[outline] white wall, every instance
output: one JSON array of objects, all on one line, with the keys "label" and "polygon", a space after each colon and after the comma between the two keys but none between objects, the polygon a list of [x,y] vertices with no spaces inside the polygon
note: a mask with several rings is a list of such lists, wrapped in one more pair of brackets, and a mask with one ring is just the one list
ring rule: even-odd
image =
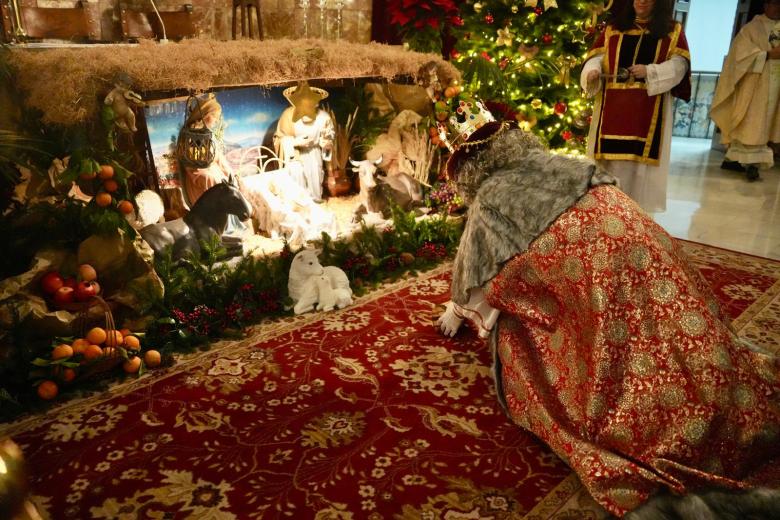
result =
[{"label": "white wall", "polygon": [[729,49],[738,0],[691,0],[686,30],[686,34],[691,51],[692,65],[692,71],[698,71],[716,72],[722,69],[723,60]]}]

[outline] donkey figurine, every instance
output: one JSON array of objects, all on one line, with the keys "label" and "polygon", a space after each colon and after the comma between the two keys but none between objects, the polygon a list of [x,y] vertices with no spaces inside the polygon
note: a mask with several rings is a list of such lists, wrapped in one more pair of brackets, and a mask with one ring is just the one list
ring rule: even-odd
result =
[{"label": "donkey figurine", "polygon": [[200,241],[208,242],[217,237],[221,238],[227,225],[228,215],[235,215],[242,221],[252,216],[252,207],[237,187],[227,180],[225,180],[209,189],[195,202],[189,213],[182,218],[146,226],[140,232],[141,236],[153,249],[157,257],[161,256],[168,247],[172,247],[172,259],[177,260],[181,259],[191,252],[197,254],[201,252]]}]

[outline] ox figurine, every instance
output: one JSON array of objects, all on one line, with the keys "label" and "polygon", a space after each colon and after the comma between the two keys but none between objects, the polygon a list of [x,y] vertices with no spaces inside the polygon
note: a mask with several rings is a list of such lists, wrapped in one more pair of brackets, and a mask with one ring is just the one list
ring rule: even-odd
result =
[{"label": "ox figurine", "polygon": [[390,218],[392,205],[396,205],[406,211],[410,210],[420,205],[420,201],[415,200],[407,190],[400,190],[383,178],[378,178],[378,166],[382,161],[381,155],[376,161],[367,160],[359,161],[350,160],[353,171],[358,174],[360,189],[358,200],[360,204],[355,211],[353,221],[359,222],[366,213],[380,214],[385,219]]}]

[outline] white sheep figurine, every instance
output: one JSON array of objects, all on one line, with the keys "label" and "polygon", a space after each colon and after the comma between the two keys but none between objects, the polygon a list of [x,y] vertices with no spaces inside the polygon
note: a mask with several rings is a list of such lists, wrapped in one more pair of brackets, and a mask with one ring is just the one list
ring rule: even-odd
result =
[{"label": "white sheep figurine", "polygon": [[352,293],[346,273],[336,266],[321,266],[318,257],[319,251],[305,248],[296,254],[291,265],[288,281],[288,293],[294,303],[293,311],[296,315],[310,311],[314,309],[328,311],[335,307],[342,308],[353,303]]}]

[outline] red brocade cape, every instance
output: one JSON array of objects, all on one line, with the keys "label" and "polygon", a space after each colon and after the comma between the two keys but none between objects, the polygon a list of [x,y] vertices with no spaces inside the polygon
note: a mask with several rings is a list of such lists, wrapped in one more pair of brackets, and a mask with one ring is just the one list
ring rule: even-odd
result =
[{"label": "red brocade cape", "polygon": [[748,348],[737,338],[720,313],[714,295],[697,269],[689,264],[676,242],[623,193],[611,186],[594,187],[535,240],[526,252],[515,256],[486,287],[487,302],[501,312],[494,336],[499,386],[512,421],[534,433],[571,466],[594,498],[611,513],[622,516],[664,486],[679,494],[700,486],[741,488],[756,467],[780,456],[780,373],[777,358]]},{"label": "red brocade cape", "polygon": [[[613,77],[606,79],[602,92],[601,111],[594,157],[598,159],[635,161],[658,166],[664,124],[672,124],[663,120],[664,95],[648,96],[645,80],[632,78],[624,79]],[[604,55],[602,73],[616,76],[620,68],[628,68],[634,64],[661,64],[676,55],[682,56],[690,62],[690,55],[686,38],[681,25],[677,22],[674,29],[667,37],[660,39],[653,37],[642,25],[627,31],[620,31],[610,25],[601,35],[587,55],[586,60],[597,55]],[[686,101],[690,100],[691,91],[690,68],[682,82],[672,89],[672,95]]]}]

